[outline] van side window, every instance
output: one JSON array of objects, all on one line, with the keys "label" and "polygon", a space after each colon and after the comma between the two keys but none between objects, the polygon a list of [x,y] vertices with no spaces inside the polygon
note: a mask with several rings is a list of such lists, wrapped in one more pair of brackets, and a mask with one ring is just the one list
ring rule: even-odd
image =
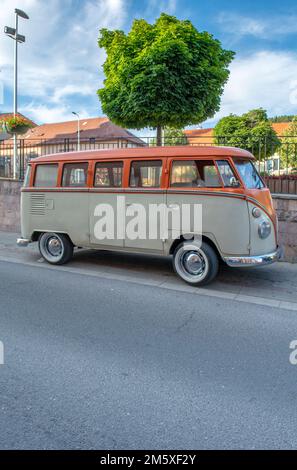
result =
[{"label": "van side window", "polygon": [[74,163],[64,164],[63,171],[62,187],[85,187],[87,184],[87,177],[88,165],[87,161],[82,163]]},{"label": "van side window", "polygon": [[130,175],[130,187],[156,188],[160,187],[161,183],[162,165],[162,161],[152,160],[154,161],[136,161],[132,162],[131,166]]},{"label": "van side window", "polygon": [[210,160],[181,160],[179,161],[174,161],[172,165],[171,176],[171,187],[220,187],[221,183],[214,161]]},{"label": "van side window", "polygon": [[224,160],[220,160],[216,162],[225,187],[234,187],[239,186],[239,182],[238,182],[235,174],[228,161]]},{"label": "van side window", "polygon": [[123,166],[123,162],[96,162],[95,172],[94,185],[96,187],[104,187],[108,188],[113,187],[122,187]]},{"label": "van side window", "polygon": [[34,186],[37,187],[55,187],[57,184],[58,165],[56,164],[40,164],[36,166]]}]

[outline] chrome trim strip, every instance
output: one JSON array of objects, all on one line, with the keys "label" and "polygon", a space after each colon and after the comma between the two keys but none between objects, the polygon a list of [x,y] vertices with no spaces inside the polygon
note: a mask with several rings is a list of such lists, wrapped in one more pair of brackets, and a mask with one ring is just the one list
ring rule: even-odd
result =
[{"label": "chrome trim strip", "polygon": [[16,244],[17,242],[17,245],[21,247],[25,247],[29,245],[28,244],[30,243],[30,240],[28,239],[22,238],[18,238]]},{"label": "chrome trim strip", "polygon": [[248,267],[268,265],[277,261],[278,261],[281,255],[281,251],[279,246],[276,251],[272,253],[262,255],[254,256],[240,256],[224,257],[223,259],[229,267]]},{"label": "chrome trim strip", "polygon": [[241,193],[236,193],[221,191],[210,191],[202,190],[198,188],[197,189],[195,188],[191,190],[184,189],[180,189],[168,188],[167,193],[171,194],[173,193],[194,195],[202,195],[215,196],[230,197],[234,197],[239,198],[244,200],[248,199],[246,195]]}]

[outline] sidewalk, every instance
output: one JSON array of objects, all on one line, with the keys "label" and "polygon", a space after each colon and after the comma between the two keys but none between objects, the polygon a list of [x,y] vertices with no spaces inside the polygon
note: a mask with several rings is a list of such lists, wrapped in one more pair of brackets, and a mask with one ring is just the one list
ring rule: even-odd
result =
[{"label": "sidewalk", "polygon": [[[173,272],[171,265],[171,259],[166,257],[91,250],[78,250],[71,262],[65,266],[50,268],[55,269],[68,270],[117,279],[165,287],[189,292],[194,289],[179,280]],[[214,292],[219,293],[218,297],[233,297],[227,294],[236,294],[243,302],[245,296],[249,296],[249,302],[256,303],[261,298],[268,305],[275,306],[275,301],[279,301],[296,303],[291,308],[297,312],[297,264],[280,262],[269,266],[254,268],[234,268],[222,267],[216,281],[203,289],[204,295],[206,291],[212,296]],[[39,266],[43,263],[39,253],[37,243],[30,244],[27,248],[16,247],[16,240],[19,235],[15,233],[0,232],[0,260],[6,260]]]}]

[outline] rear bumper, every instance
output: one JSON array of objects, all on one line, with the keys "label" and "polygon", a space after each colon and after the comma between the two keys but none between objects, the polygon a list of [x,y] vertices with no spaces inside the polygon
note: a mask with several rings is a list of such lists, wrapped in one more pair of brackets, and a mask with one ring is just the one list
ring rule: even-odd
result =
[{"label": "rear bumper", "polygon": [[18,238],[17,241],[17,245],[21,247],[25,247],[29,245],[28,244],[30,243],[30,240],[28,239],[22,238]]},{"label": "rear bumper", "polygon": [[278,261],[281,255],[281,251],[279,246],[276,251],[268,254],[255,256],[245,256],[229,257],[225,257],[224,260],[228,266],[233,267],[250,267],[268,265]]}]

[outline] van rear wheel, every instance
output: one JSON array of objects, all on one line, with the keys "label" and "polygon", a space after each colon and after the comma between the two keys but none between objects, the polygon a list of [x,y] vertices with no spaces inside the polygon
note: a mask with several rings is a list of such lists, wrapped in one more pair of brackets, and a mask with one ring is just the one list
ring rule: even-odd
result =
[{"label": "van rear wheel", "polygon": [[72,258],[73,254],[73,245],[69,238],[65,234],[51,233],[42,233],[39,238],[39,251],[42,256],[48,263],[52,264],[61,265],[66,263]]},{"label": "van rear wheel", "polygon": [[177,275],[190,285],[199,286],[208,284],[214,280],[217,275],[219,267],[219,262],[218,257],[214,249],[210,245],[205,242],[202,242],[201,247],[190,241],[189,242],[185,242],[178,245],[173,255],[173,268]]}]

